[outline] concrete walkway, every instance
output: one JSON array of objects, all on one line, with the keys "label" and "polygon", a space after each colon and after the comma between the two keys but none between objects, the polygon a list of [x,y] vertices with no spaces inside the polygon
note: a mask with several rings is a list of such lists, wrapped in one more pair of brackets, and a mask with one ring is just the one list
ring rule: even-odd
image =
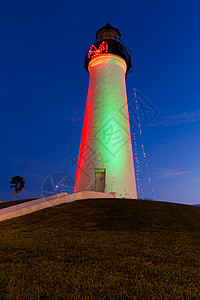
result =
[{"label": "concrete walkway", "polygon": [[113,194],[109,194],[91,191],[84,191],[75,193],[72,194],[62,193],[30,201],[15,205],[5,208],[0,209],[0,221],[2,221],[14,218],[32,213],[43,209],[62,204],[67,203],[73,202],[77,200],[91,199],[98,198],[113,198],[116,196]]}]

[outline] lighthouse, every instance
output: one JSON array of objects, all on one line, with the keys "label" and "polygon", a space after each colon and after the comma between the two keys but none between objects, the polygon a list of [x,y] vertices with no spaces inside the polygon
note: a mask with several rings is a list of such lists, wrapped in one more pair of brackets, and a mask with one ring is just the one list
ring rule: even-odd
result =
[{"label": "lighthouse", "polygon": [[74,192],[84,191],[84,190],[115,194],[118,198],[137,198],[137,194],[135,177],[129,119],[125,77],[132,64],[130,55],[120,40],[121,35],[119,30],[109,24],[99,29],[96,34],[96,41],[90,47],[86,54],[85,61],[85,69],[89,72],[90,76],[86,106],[80,147],[75,182]]}]

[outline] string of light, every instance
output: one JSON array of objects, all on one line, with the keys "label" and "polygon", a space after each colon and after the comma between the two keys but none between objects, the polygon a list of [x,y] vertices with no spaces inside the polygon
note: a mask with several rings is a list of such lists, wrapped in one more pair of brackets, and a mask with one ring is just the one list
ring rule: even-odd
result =
[{"label": "string of light", "polygon": [[[113,107],[113,95],[112,86],[111,71],[111,66],[109,60],[108,62],[108,66],[109,82],[110,96],[111,104],[112,109]],[[114,167],[114,156],[112,159],[112,183],[114,180],[115,176],[113,171]],[[113,119],[112,120],[112,130],[113,128]],[[113,117],[113,113],[112,113],[112,117]],[[114,149],[114,144],[113,147]],[[113,112],[113,108],[112,111]],[[113,132],[112,133],[113,135]]]},{"label": "string of light", "polygon": [[139,158],[138,153],[137,141],[136,140],[135,132],[133,132],[133,136],[134,146],[134,153],[136,169],[136,181],[138,190],[138,194],[142,193],[141,194],[141,198],[144,200],[144,191],[142,182],[140,166]]},{"label": "string of light", "polygon": [[98,50],[94,45],[91,45],[88,51],[88,58],[92,58],[98,55],[100,55],[104,53],[107,53],[108,51],[108,45],[104,40],[99,46]]},{"label": "string of light", "polygon": [[154,191],[151,180],[150,176],[149,167],[147,161],[146,153],[145,153],[143,140],[141,126],[139,114],[139,109],[137,97],[135,87],[134,90],[134,95],[136,107],[136,113],[138,124],[140,137],[142,149],[144,159],[146,168],[147,174],[149,185],[150,186],[153,198],[153,200],[155,200],[155,196]]}]

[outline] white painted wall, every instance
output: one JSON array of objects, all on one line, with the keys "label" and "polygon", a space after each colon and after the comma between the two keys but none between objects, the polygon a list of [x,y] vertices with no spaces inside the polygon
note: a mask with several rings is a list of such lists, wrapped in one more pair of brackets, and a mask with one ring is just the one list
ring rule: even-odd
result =
[{"label": "white painted wall", "polygon": [[95,178],[95,168],[106,168],[106,184],[105,193],[116,192],[118,197],[138,198],[137,196],[133,158],[127,101],[126,86],[125,82],[126,62],[119,56],[111,54],[103,54],[92,59],[89,65],[90,79],[87,100],[79,157],[76,176],[75,187],[74,192],[83,191],[89,184],[94,186]]}]

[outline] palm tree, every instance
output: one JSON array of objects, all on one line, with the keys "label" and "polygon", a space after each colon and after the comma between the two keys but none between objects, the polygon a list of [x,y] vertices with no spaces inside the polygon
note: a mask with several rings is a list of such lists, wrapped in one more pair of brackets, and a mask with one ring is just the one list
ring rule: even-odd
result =
[{"label": "palm tree", "polygon": [[23,177],[19,176],[14,176],[10,182],[12,185],[11,184],[10,188],[14,188],[15,190],[14,189],[13,202],[15,197],[16,192],[18,194],[23,190],[21,189],[25,188],[25,182]]}]

